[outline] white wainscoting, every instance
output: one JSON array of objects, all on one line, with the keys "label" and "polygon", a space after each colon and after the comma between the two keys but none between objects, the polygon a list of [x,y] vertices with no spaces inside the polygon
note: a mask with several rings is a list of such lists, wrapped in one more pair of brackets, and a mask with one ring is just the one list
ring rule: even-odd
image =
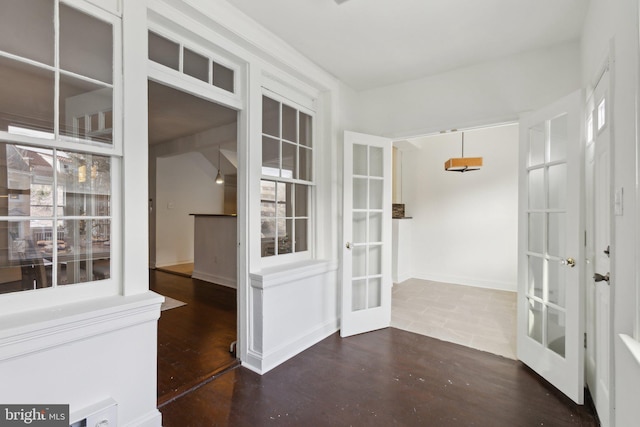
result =
[{"label": "white wainscoting", "polygon": [[621,334],[616,339],[616,354],[615,367],[616,371],[615,402],[615,426],[636,426],[640,424],[640,342],[627,335]]},{"label": "white wainscoting", "polygon": [[258,373],[263,374],[330,335],[338,330],[339,320],[337,262],[321,261],[306,261],[283,266],[273,267],[251,274],[251,287],[249,293],[249,327],[248,358],[242,362],[244,366]]},{"label": "white wainscoting", "polygon": [[0,401],[6,404],[47,403],[69,404],[71,413],[77,413],[107,398],[113,399],[118,405],[118,426],[161,426],[161,415],[156,407],[157,323],[163,298],[152,292],[129,296],[115,296],[0,317],[0,379],[11,387],[0,387]]}]

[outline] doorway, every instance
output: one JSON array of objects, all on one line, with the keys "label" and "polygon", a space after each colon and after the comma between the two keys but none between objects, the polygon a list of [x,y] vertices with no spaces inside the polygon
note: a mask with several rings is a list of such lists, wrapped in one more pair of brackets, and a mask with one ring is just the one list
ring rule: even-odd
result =
[{"label": "doorway", "polygon": [[469,157],[482,157],[484,164],[479,170],[456,173],[443,169],[448,158],[460,157],[463,132],[453,131],[395,142],[396,154],[394,181],[394,208],[399,205],[404,216],[394,219],[394,249],[396,249],[392,317],[393,326],[515,359],[515,338],[517,274],[518,174],[518,149],[519,127],[515,124],[498,125],[464,131],[464,156]]},{"label": "doorway", "polygon": [[[174,88],[149,80],[148,87],[149,135],[149,231],[150,289],[168,298],[158,324],[158,405],[161,406],[238,363],[230,345],[236,340],[237,326],[237,293],[233,283],[217,281],[213,275],[199,279],[192,277],[202,270],[198,263],[210,256],[199,247],[195,229],[201,216],[236,218],[237,137],[238,121],[237,111]],[[207,229],[206,233],[210,234],[228,249],[236,247],[233,237],[226,243],[216,231]],[[223,266],[226,276],[237,276],[236,262]]]}]

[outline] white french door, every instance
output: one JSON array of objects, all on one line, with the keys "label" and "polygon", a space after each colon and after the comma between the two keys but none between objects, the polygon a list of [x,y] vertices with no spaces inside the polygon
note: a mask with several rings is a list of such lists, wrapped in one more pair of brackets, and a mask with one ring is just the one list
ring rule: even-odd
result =
[{"label": "white french door", "polygon": [[344,198],[343,231],[344,245],[342,249],[342,299],[341,336],[345,337],[390,326],[391,306],[391,215],[391,153],[392,145],[390,139],[346,131],[344,135]]},{"label": "white french door", "polygon": [[605,71],[587,105],[586,181],[587,211],[587,258],[588,262],[586,274],[586,324],[587,336],[586,359],[586,380],[602,427],[608,427],[611,423],[610,386],[612,374],[611,370],[612,324],[610,303],[611,299],[611,290],[609,278],[610,269],[611,219],[612,202],[611,197],[611,163],[610,148],[611,126],[608,119],[610,107],[608,101],[609,71]]},{"label": "white french door", "polygon": [[581,132],[583,96],[581,90],[521,119],[520,124],[519,205],[518,338],[518,358],[577,403],[582,404],[584,396],[584,348],[583,344],[584,322],[584,293],[581,288],[584,274],[584,225],[582,217],[582,179]]}]

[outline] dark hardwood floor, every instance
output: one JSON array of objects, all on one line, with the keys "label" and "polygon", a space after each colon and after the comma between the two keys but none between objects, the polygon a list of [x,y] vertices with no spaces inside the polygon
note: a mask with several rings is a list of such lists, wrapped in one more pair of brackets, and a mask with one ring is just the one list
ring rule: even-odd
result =
[{"label": "dark hardwood floor", "polygon": [[196,386],[210,380],[227,369],[237,365],[235,357],[229,352],[230,344],[236,340],[236,291],[230,288],[160,271],[150,270],[150,289],[158,293],[185,302],[184,306],[161,312],[158,327],[158,407],[187,392]]},{"label": "dark hardwood floor", "polygon": [[335,334],[264,375],[260,376],[242,367],[235,368],[160,408],[164,427],[207,426],[419,426],[598,426],[597,421],[590,407],[576,405],[519,362],[477,350],[392,328],[381,330],[344,339]]}]

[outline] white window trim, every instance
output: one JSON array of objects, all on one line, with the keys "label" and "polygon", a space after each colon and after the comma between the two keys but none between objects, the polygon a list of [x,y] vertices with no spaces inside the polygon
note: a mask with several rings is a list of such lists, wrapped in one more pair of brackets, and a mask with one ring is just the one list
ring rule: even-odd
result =
[{"label": "white window trim", "polygon": [[[317,251],[316,232],[318,212],[316,208],[317,188],[317,159],[319,147],[318,138],[317,113],[315,109],[316,100],[307,93],[287,85],[276,79],[271,75],[264,75],[260,100],[264,96],[296,109],[312,118],[312,181],[285,178],[262,174],[260,169],[260,180],[307,185],[309,190],[308,221],[308,243],[306,251],[296,252],[265,257],[260,256],[260,269],[270,268],[304,261],[315,260]],[[260,111],[260,120],[259,133],[256,144],[259,149],[258,157],[262,159],[262,115]],[[259,252],[261,256],[262,250],[261,238],[256,239],[260,248]],[[261,221],[260,206],[260,201],[258,201],[258,216]],[[258,230],[258,237],[262,234]],[[260,168],[263,162],[260,161]]]},{"label": "white window trim", "polygon": [[[111,224],[111,273],[110,278],[102,280],[1,294],[2,315],[9,315],[21,312],[48,308],[81,301],[118,295],[122,293],[121,279],[122,273],[122,191],[122,119],[123,115],[122,74],[122,22],[119,17],[82,0],[58,0],[58,4],[65,4],[95,18],[109,23],[113,29],[113,80],[111,84],[113,91],[112,97],[113,107],[113,140],[111,144],[77,140],[71,137],[59,135],[58,139],[49,139],[16,134],[0,131],[0,139],[5,143],[80,152],[111,157],[111,209],[109,217]],[[59,52],[56,46],[53,70],[59,63]],[[32,61],[14,55],[6,54],[9,58],[13,57],[27,63]],[[57,127],[58,115],[57,110],[53,120]],[[58,95],[56,91],[55,102],[58,106]],[[83,80],[91,81],[90,78],[82,76]],[[55,31],[59,31],[59,26],[56,22]],[[75,75],[65,71],[64,75]],[[21,216],[11,219],[20,220]]]}]

